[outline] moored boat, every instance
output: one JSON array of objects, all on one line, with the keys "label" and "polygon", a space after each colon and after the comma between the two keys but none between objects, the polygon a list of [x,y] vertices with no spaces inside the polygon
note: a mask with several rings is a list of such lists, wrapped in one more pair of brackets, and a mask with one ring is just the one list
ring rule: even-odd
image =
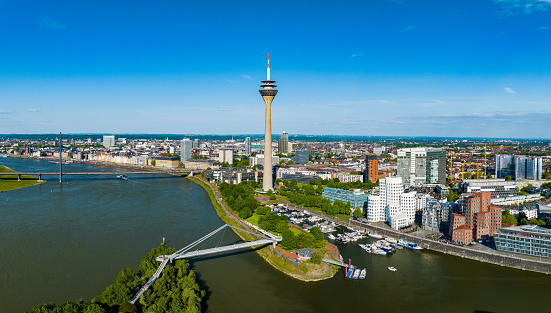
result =
[{"label": "moored boat", "polygon": [[394,272],[398,270],[394,267],[388,267],[388,271],[389,270]]},{"label": "moored boat", "polygon": [[409,242],[403,240],[399,240],[398,243],[398,245],[411,249],[416,250],[422,250],[423,248],[418,246],[417,244]]},{"label": "moored boat", "polygon": [[366,268],[363,268],[360,273],[359,278],[360,279],[365,279],[366,277]]},{"label": "moored boat", "polygon": [[380,239],[384,238],[383,237],[383,236],[376,233],[373,233],[369,232],[368,235],[373,238]]},{"label": "moored boat", "polygon": [[353,274],[352,279],[358,279],[361,271],[359,270],[361,269],[356,268]]}]

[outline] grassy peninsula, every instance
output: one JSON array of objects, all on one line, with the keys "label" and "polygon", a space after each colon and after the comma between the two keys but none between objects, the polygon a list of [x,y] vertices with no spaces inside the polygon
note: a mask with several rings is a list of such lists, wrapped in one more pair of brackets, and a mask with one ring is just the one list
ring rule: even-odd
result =
[{"label": "grassy peninsula", "polygon": [[0,165],[0,192],[19,189],[40,184],[45,181],[38,181],[35,177],[24,175],[21,176],[21,182],[16,175],[1,175],[3,173],[17,173],[16,171],[4,166]]},{"label": "grassy peninsula", "polygon": [[[236,185],[223,184],[220,189],[197,176],[188,178],[200,185],[206,190],[217,213],[224,222],[230,225],[243,228],[243,219],[284,238],[277,249],[266,247],[254,250],[272,266],[290,276],[303,281],[318,281],[333,277],[340,268],[320,261],[322,257],[332,258],[327,252],[322,232],[306,233],[289,227],[288,224],[271,212],[252,196],[252,187],[247,182]],[[305,262],[296,267],[290,263],[284,253],[302,247],[314,248],[318,252],[311,262]],[[257,240],[251,235],[243,232],[237,231],[238,235],[243,239],[248,241]]]}]

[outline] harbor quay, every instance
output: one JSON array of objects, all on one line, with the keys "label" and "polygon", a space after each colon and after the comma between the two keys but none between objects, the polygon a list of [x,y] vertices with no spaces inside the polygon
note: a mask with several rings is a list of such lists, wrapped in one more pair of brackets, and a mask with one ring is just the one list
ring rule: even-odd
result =
[{"label": "harbor quay", "polygon": [[455,256],[493,264],[503,266],[547,274],[551,274],[551,260],[531,258],[514,254],[509,254],[497,251],[486,251],[476,250],[467,246],[461,246],[444,243],[426,238],[419,237],[412,234],[404,233],[392,229],[379,226],[372,223],[366,223],[354,220],[345,221],[336,217],[328,216],[320,212],[292,204],[287,202],[282,202],[291,208],[298,210],[304,210],[312,214],[332,221],[342,226],[349,227],[364,231],[374,231],[386,237],[390,237],[403,240],[414,243],[423,248]]}]

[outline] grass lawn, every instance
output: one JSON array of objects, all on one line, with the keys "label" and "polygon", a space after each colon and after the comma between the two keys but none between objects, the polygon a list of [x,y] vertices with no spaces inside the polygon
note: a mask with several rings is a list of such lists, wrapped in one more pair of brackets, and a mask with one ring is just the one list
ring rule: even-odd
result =
[{"label": "grass lawn", "polygon": [[[0,175],[0,192],[9,191],[36,185],[43,183],[38,181],[34,177],[30,176],[21,176],[22,181],[18,181],[17,176]],[[0,173],[13,173],[17,171],[15,171],[4,166],[0,166]]]},{"label": "grass lawn", "polygon": [[254,214],[250,217],[246,219],[246,221],[254,225],[258,226],[259,215],[255,214],[257,213],[252,213]]},{"label": "grass lawn", "polygon": [[341,214],[337,214],[336,217],[342,220],[347,221],[350,219],[350,216]]}]

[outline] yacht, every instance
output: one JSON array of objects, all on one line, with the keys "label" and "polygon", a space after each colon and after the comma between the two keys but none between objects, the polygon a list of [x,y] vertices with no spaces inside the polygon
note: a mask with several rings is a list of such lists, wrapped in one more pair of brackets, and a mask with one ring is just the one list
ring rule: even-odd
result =
[{"label": "yacht", "polygon": [[389,270],[394,272],[398,270],[394,267],[388,267],[388,271]]}]

